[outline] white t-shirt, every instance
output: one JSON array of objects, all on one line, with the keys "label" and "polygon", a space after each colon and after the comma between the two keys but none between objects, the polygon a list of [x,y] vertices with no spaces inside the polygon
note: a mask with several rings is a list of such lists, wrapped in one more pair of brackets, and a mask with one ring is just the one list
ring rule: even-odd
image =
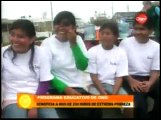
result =
[{"label": "white t-shirt", "polygon": [[90,49],[89,48],[88,54],[89,58],[89,62],[87,70],[89,73],[98,74],[98,78],[101,82],[102,83],[107,83],[113,85],[115,84],[115,78],[118,77],[127,76],[128,74],[128,63],[127,58],[125,52],[121,49],[119,47],[115,46],[110,50],[105,50],[100,43],[99,45],[95,46]]},{"label": "white t-shirt", "polygon": [[[30,69],[29,68],[29,62],[31,53],[31,49],[26,53],[21,54],[17,54],[17,56],[12,63],[13,52],[9,51],[5,52],[1,59],[3,62],[1,71],[2,75],[1,80],[2,80],[3,92],[3,100],[16,100],[17,98],[17,93],[28,93],[35,94],[37,90],[39,82],[40,81],[48,81],[52,79],[53,77],[53,76],[50,71],[50,65],[48,61],[48,57],[46,57],[46,54],[44,49],[40,47],[36,46],[35,47],[35,52],[33,64],[36,74]],[[3,55],[3,52],[10,46],[6,46],[2,48],[2,55]]]},{"label": "white t-shirt", "polygon": [[120,47],[124,49],[127,54],[128,60],[129,75],[150,76],[149,75],[151,70],[160,70],[160,47],[158,43],[154,41],[149,39],[149,41],[148,42],[143,44],[136,41],[135,37],[131,37],[123,40],[122,41],[120,44]]},{"label": "white t-shirt", "polygon": [[[50,62],[52,67],[51,70],[52,74],[61,80],[66,84],[71,87],[84,87],[85,80],[84,77],[83,71],[77,69],[74,58],[72,51],[70,47],[70,45],[69,41],[64,42],[60,42],[55,36],[55,35],[52,36],[44,40],[41,45],[47,50],[49,58],[50,58]],[[82,39],[80,36],[77,36],[77,37],[76,41],[79,46],[83,52],[85,56],[87,55],[87,51]]]}]

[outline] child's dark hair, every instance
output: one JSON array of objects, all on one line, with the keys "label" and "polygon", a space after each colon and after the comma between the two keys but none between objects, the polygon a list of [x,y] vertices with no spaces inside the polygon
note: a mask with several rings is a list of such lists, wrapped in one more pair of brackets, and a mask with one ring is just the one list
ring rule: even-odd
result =
[{"label": "child's dark hair", "polygon": [[68,11],[61,11],[63,12],[59,12],[56,16],[54,20],[54,25],[56,25],[60,23],[60,21],[61,23],[63,19],[64,21],[64,19],[68,21],[68,23],[72,24],[72,25],[76,26],[75,16],[70,12]]},{"label": "child's dark hair", "polygon": [[100,27],[99,33],[100,32],[105,29],[110,29],[115,36],[119,37],[119,32],[118,25],[116,21],[108,20]]},{"label": "child's dark hair", "polygon": [[[133,26],[137,25],[135,24],[140,24],[144,26],[145,27],[150,30],[154,29],[155,23],[153,22],[153,18],[149,16],[146,12],[141,11],[141,12],[136,13],[135,18],[134,16],[134,21]],[[147,16],[147,21],[146,22],[142,24],[138,22],[136,18],[139,17],[137,16],[141,14],[143,14]]]},{"label": "child's dark hair", "polygon": [[24,31],[28,37],[31,37],[29,38],[36,36],[35,28],[33,23],[29,20],[23,19],[19,19],[14,22],[13,23],[9,29],[9,32],[14,29],[20,29]]},{"label": "child's dark hair", "polygon": [[[26,35],[31,38],[36,36],[36,33],[34,25],[30,20],[23,19],[19,19],[15,21],[14,21],[11,26],[10,25],[9,32],[10,32],[15,29],[20,29],[25,32]],[[34,53],[35,53],[34,45],[35,43],[33,42],[30,47],[31,49],[31,55],[29,63],[29,68],[33,70],[35,73],[33,66]],[[11,46],[10,46],[4,51],[3,55],[5,58],[5,53],[8,51],[12,51],[13,53],[13,55],[12,62],[15,63],[13,62],[17,55],[17,54],[14,50],[13,51]]]}]

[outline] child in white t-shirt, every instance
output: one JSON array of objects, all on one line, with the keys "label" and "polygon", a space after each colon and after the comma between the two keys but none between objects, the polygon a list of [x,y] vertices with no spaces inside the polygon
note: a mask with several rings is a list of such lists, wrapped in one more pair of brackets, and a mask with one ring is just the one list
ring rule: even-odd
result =
[{"label": "child in white t-shirt", "polygon": [[[117,23],[116,23],[112,21],[107,21],[107,22],[103,24],[99,31],[100,39],[101,44],[98,45],[89,49],[88,54],[89,58],[89,62],[87,70],[90,74],[92,79],[91,84],[88,88],[89,92],[93,94],[100,94],[104,95],[113,94],[127,94],[127,92],[121,87],[122,85],[123,77],[128,75],[128,64],[127,57],[124,51],[120,48],[115,45],[117,39],[119,35],[119,31],[118,28]],[[133,110],[131,109],[123,109],[123,113],[124,117],[129,117],[129,118],[133,117]]]},{"label": "child in white t-shirt", "polygon": [[[134,37],[127,38],[123,40],[120,44],[120,47],[124,49],[127,55],[128,61],[129,76],[127,78],[127,82],[125,79],[124,84],[125,89],[129,92],[129,93],[134,95],[135,107],[135,117],[138,118],[148,118],[149,116],[154,119],[159,117],[160,113],[158,109],[159,103],[159,91],[160,93],[159,86],[159,81],[161,80],[158,80],[160,75],[160,45],[156,42],[153,40],[149,39],[149,35],[153,32],[154,26],[152,23],[152,18],[148,16],[149,15],[144,12],[140,12],[136,14],[136,15],[133,27],[134,27]],[[154,98],[154,106],[152,112],[151,111],[149,115],[148,113],[148,109],[147,98],[149,96],[153,98]]]},{"label": "child in white t-shirt", "polygon": [[[27,109],[19,108],[17,104],[17,93],[43,94],[46,94],[47,90],[48,90],[49,82],[53,77],[53,76],[50,72],[50,65],[48,61],[48,58],[43,48],[34,45],[36,34],[34,26],[32,22],[28,20],[16,20],[11,26],[9,30],[9,39],[11,43],[10,45],[3,47],[2,48],[2,54],[1,58],[2,62],[1,75],[2,73],[1,81],[3,89],[3,96],[2,105],[3,115],[2,113],[3,118],[27,118],[28,116],[28,111]],[[43,118],[58,118],[55,109],[43,108],[42,109],[38,109],[38,117]]]},{"label": "child in white t-shirt", "polygon": [[[72,95],[91,95],[85,90],[85,86],[86,80],[87,82],[86,76],[90,78],[89,74],[85,74],[84,70],[87,68],[88,64],[87,52],[86,48],[82,39],[79,35],[76,34],[76,21],[75,17],[72,12],[66,11],[62,11],[58,13],[54,19],[54,26],[55,34],[50,37],[46,39],[42,42],[42,45],[46,50],[50,59],[51,69],[51,73],[52,73],[54,77],[52,81],[51,80],[51,85],[56,84],[54,89],[50,89],[49,92],[51,94]],[[62,113],[64,113],[70,118],[100,118],[102,117],[102,113],[101,109],[85,108],[63,108],[58,110]],[[57,82],[58,80],[62,82],[61,84]]]},{"label": "child in white t-shirt", "polygon": [[119,35],[117,23],[111,21],[107,21],[100,29],[100,36],[101,44],[98,45],[89,49],[88,53],[89,57],[89,63],[87,71],[91,74],[92,81],[92,85],[89,86],[89,91],[94,94],[104,94],[102,95],[111,94],[126,94],[126,93],[121,87],[122,81],[122,77],[128,75],[128,63],[126,55],[124,51],[120,48],[114,45]]}]

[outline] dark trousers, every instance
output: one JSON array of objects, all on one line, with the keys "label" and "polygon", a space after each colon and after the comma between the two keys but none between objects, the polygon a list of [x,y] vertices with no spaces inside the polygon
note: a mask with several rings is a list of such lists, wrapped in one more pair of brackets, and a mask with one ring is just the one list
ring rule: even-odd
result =
[{"label": "dark trousers", "polygon": [[[98,108],[92,109],[94,108],[56,108],[57,111],[60,116],[61,117],[63,116],[59,114],[59,113],[64,114],[62,115],[66,117],[64,118],[76,118],[80,119],[85,118],[102,118],[102,109]],[[90,93],[89,93],[85,90],[82,88],[72,88],[74,89],[81,93],[83,95],[90,95]],[[57,91],[58,90],[52,89],[50,89],[49,92],[51,94],[60,95]],[[61,95],[66,95],[64,94],[66,93],[62,94]]]},{"label": "dark trousers", "polygon": [[[148,93],[133,92],[130,87],[127,81],[128,80],[124,80],[123,85],[124,89],[127,90],[128,93],[134,95],[134,106],[135,104],[134,113],[134,117],[137,118],[148,118],[159,119],[159,113],[160,115],[159,110],[160,109],[159,106],[160,98],[159,94],[160,80],[157,80],[157,81],[152,87]],[[154,104],[153,109],[150,113],[151,114],[148,114],[148,110],[147,97],[151,96],[154,100]],[[149,80],[149,77],[147,76],[144,77],[140,76],[131,76],[135,79],[141,81],[145,80]]]}]

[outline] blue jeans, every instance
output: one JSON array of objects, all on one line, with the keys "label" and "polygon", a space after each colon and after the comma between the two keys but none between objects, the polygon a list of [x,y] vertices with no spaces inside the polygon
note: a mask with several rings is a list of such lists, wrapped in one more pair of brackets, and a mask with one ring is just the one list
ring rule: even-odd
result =
[{"label": "blue jeans", "polygon": [[[109,116],[110,116],[110,113],[108,112],[112,111],[112,115],[111,113],[112,116],[110,117],[114,118],[116,118],[113,116],[118,116],[119,119],[120,115],[123,115],[120,113],[124,113],[124,109],[109,108],[108,109],[104,108],[103,109],[104,113],[103,111],[103,116],[108,116],[105,114],[109,113],[108,117]],[[88,92],[95,95],[100,95],[101,94],[98,89],[97,89],[95,85],[89,85],[88,88]],[[103,88],[105,88],[105,89],[108,93],[112,94],[113,88],[113,86],[109,84],[105,83],[102,83]],[[121,87],[119,91],[118,90],[118,94],[125,95],[127,95],[127,92]],[[121,112],[118,112],[119,111]]]},{"label": "blue jeans", "polygon": [[[100,93],[97,88],[93,85],[90,85],[88,88],[88,92],[92,94],[100,94]],[[109,84],[103,83],[102,85],[108,93],[112,93],[113,89],[113,86]],[[123,94],[127,95],[127,92],[121,87],[118,93],[119,94]]]},{"label": "blue jeans", "polygon": [[[15,104],[11,104],[7,106],[3,109],[3,118],[28,118],[28,109],[19,108],[16,103]],[[53,108],[41,108],[39,109],[38,110],[38,118],[59,118],[57,113],[55,109]]]}]

